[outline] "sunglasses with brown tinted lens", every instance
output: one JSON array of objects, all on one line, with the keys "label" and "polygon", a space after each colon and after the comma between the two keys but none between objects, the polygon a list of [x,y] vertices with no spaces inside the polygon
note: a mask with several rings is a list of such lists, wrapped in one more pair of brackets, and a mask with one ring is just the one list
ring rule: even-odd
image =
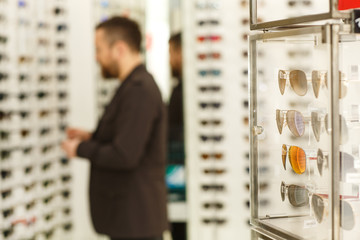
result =
[{"label": "sunglasses with brown tinted lens", "polygon": [[205,174],[218,175],[224,174],[226,171],[225,169],[210,168],[208,169],[204,169],[204,172]]},{"label": "sunglasses with brown tinted lens", "polygon": [[220,59],[221,57],[221,53],[217,52],[214,52],[210,53],[199,53],[198,55],[198,59],[202,60],[211,59]]},{"label": "sunglasses with brown tinted lens", "polygon": [[201,156],[202,159],[205,160],[211,159],[218,160],[222,160],[223,158],[223,154],[221,153],[202,153]]},{"label": "sunglasses with brown tinted lens", "polygon": [[209,209],[207,208],[222,209],[224,206],[224,204],[220,202],[206,202],[208,203],[204,203],[203,206],[204,208]]},{"label": "sunglasses with brown tinted lens", "polygon": [[211,120],[202,120],[200,121],[201,125],[206,126],[210,125],[217,126],[221,124],[221,120],[219,119],[215,119]]},{"label": "sunglasses with brown tinted lens", "polygon": [[305,187],[292,184],[288,185],[284,184],[286,183],[282,181],[280,190],[282,202],[283,200],[284,202],[287,195],[289,201],[292,206],[297,207],[301,207],[309,205],[309,192]]}]

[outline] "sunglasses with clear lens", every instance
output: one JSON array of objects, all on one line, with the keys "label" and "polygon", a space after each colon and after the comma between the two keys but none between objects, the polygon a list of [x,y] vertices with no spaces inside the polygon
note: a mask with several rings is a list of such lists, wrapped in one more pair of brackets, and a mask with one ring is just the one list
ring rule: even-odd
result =
[{"label": "sunglasses with clear lens", "polygon": [[197,9],[201,9],[216,10],[220,8],[220,3],[218,2],[196,2],[196,5],[195,5]]}]

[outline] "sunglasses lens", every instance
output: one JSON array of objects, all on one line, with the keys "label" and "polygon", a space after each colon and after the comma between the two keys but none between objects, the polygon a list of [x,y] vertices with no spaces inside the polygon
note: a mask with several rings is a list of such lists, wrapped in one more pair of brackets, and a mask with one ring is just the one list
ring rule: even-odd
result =
[{"label": "sunglasses lens", "polygon": [[304,72],[300,70],[294,70],[290,72],[290,76],[289,77],[291,86],[297,95],[298,94],[299,96],[303,96],[306,94],[307,90],[307,81],[306,76]]},{"label": "sunglasses lens", "polygon": [[276,121],[278,129],[280,134],[282,133],[282,131],[284,120],[284,113],[280,110],[276,110]]},{"label": "sunglasses lens", "polygon": [[293,110],[287,112],[287,123],[290,130],[296,137],[299,137],[303,135],[305,130],[305,127],[303,115],[300,112]]},{"label": "sunglasses lens", "polygon": [[286,82],[286,75],[285,71],[281,70],[279,70],[278,75],[278,82],[280,91],[282,95],[284,94]]},{"label": "sunglasses lens", "polygon": [[306,169],[306,156],[304,150],[300,148],[295,146],[291,146],[289,149],[289,157],[290,163],[295,173],[300,174],[304,173]]},{"label": "sunglasses lens", "polygon": [[294,185],[290,185],[288,188],[288,196],[290,204],[294,206],[295,207],[300,207],[308,205],[309,201],[309,198],[308,191],[306,188]]},{"label": "sunglasses lens", "polygon": [[281,194],[281,198],[283,202],[285,199],[286,190],[286,186],[284,182],[282,181],[280,190]]},{"label": "sunglasses lens", "polygon": [[284,143],[282,146],[282,161],[284,169],[286,170],[286,161],[287,151],[287,147]]},{"label": "sunglasses lens", "polygon": [[319,142],[320,138],[321,122],[319,118],[319,116],[317,112],[311,112],[311,124],[314,135],[317,141]]},{"label": "sunglasses lens", "polygon": [[317,164],[318,170],[321,176],[322,176],[322,173],[324,161],[324,157],[323,153],[321,149],[318,149],[317,156]]},{"label": "sunglasses lens", "polygon": [[323,199],[319,196],[317,195],[313,195],[312,198],[312,205],[315,217],[318,223],[321,223],[323,219],[324,212],[324,208],[325,208]]},{"label": "sunglasses lens", "polygon": [[348,140],[348,130],[347,126],[346,121],[343,116],[340,115],[340,127],[341,131],[340,140],[340,144],[345,144]]},{"label": "sunglasses lens", "polygon": [[354,213],[350,203],[349,203],[345,201],[341,201],[340,207],[341,217],[341,227],[346,230],[351,230],[353,229],[355,224]]},{"label": "sunglasses lens", "polygon": [[315,97],[318,98],[320,87],[321,82],[320,81],[319,72],[317,71],[312,71],[312,85]]},{"label": "sunglasses lens", "polygon": [[328,114],[326,114],[324,119],[325,129],[328,134],[330,133],[329,128],[329,124],[328,120],[329,122]]}]

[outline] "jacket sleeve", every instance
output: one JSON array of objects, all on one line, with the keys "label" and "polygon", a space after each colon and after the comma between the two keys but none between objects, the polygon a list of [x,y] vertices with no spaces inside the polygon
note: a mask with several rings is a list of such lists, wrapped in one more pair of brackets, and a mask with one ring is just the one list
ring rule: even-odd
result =
[{"label": "jacket sleeve", "polygon": [[127,91],[120,104],[122,105],[120,112],[117,114],[116,119],[115,136],[111,143],[103,144],[93,139],[87,141],[81,142],[77,150],[78,157],[88,158],[91,163],[103,168],[122,170],[130,170],[136,168],[145,152],[147,143],[150,139],[153,124],[156,119],[156,115],[160,108],[156,102],[155,97],[151,96],[151,92],[147,91],[142,87],[133,86],[132,88]]}]

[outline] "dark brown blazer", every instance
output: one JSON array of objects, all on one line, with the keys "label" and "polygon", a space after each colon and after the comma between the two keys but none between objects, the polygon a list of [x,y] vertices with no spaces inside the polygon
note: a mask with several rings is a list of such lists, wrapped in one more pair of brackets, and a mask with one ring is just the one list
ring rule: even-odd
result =
[{"label": "dark brown blazer", "polygon": [[153,78],[146,70],[145,65],[140,65],[126,78],[113,97],[90,140],[80,143],[77,152],[78,156],[89,159],[91,164],[90,181],[90,207],[93,224],[96,231],[115,238],[137,238],[161,236],[164,230],[168,228],[165,178],[166,128],[166,115],[160,92]]}]

